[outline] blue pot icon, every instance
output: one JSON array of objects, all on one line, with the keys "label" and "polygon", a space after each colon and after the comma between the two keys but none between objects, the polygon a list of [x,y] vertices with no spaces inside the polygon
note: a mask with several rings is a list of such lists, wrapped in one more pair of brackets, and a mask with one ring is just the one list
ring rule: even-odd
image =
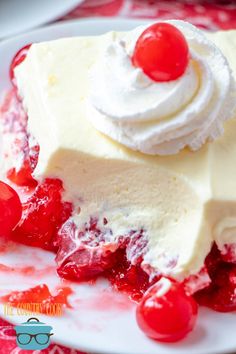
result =
[{"label": "blue pot icon", "polygon": [[50,344],[50,338],[53,334],[52,332],[51,334],[52,327],[41,322],[36,318],[29,318],[28,320],[20,325],[15,326],[14,328],[16,332],[16,337],[17,345],[21,348],[27,350],[38,350],[47,348]]}]

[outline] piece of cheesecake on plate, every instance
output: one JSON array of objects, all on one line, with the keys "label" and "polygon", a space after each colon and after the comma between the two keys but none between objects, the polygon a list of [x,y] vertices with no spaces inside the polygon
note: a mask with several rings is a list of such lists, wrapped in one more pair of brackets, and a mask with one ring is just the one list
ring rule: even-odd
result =
[{"label": "piece of cheesecake on plate", "polygon": [[[236,66],[235,53],[236,47],[235,30],[206,34],[184,21],[165,21],[146,27],[139,27],[128,33],[111,32],[101,36],[69,38],[34,44],[15,57],[13,82],[16,87],[8,96],[1,110],[5,129],[4,141],[7,148],[6,164],[9,178],[18,185],[39,184],[26,202],[22,220],[13,232],[14,238],[22,242],[52,249],[57,252],[58,274],[66,278],[81,280],[115,269],[120,258],[143,275],[148,276],[151,284],[162,276],[164,280],[155,291],[159,299],[184,283],[188,293],[194,293],[205,287],[213,297],[214,270],[227,265],[226,279],[236,260],[236,165],[234,161],[236,154],[236,89],[235,84]],[[188,323],[188,328],[172,337],[173,341],[179,339],[193,327]],[[149,336],[161,340],[170,340],[169,336],[163,337],[144,329]],[[224,308],[236,309],[236,301],[230,299]],[[209,294],[200,292],[199,301],[204,302]],[[195,317],[195,305],[189,305]],[[154,296],[152,287],[147,296]]]}]

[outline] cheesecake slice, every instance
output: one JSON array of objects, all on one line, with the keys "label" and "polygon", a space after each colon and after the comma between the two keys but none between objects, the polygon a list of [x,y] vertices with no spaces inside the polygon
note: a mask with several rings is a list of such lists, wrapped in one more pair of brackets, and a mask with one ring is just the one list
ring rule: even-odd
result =
[{"label": "cheesecake slice", "polygon": [[[236,154],[236,115],[227,117],[224,134],[213,142],[206,142],[197,152],[186,148],[176,154],[169,156],[152,155],[134,151],[97,130],[91,122],[96,118],[96,113],[88,107],[91,88],[91,70],[102,55],[109,44],[122,39],[127,34],[111,32],[101,36],[69,38],[36,44],[32,45],[25,60],[15,70],[17,88],[28,116],[28,130],[38,143],[40,148],[38,162],[34,172],[35,179],[54,178],[60,179],[64,186],[64,199],[73,203],[74,211],[72,218],[74,227],[83,231],[91,219],[96,220],[97,227],[104,235],[104,242],[115,244],[124,236],[139,235],[142,247],[136,250],[142,258],[142,267],[152,274],[161,273],[181,281],[201,271],[206,257],[215,241],[222,254],[227,255],[236,246],[236,166],[234,162]],[[236,62],[235,58],[236,40],[236,31],[224,31],[205,35],[224,53],[236,77]],[[131,262],[135,262],[137,255],[133,250],[128,255]]]},{"label": "cheesecake slice", "polygon": [[[236,31],[225,31],[214,33],[204,33],[186,22],[173,20],[160,22],[125,33],[110,32],[101,36],[69,38],[29,45],[21,49],[13,59],[10,70],[13,88],[6,96],[0,108],[1,125],[3,129],[4,163],[7,178],[19,188],[23,210],[20,221],[9,233],[9,237],[18,242],[56,252],[57,272],[61,277],[72,280],[82,281],[102,275],[109,279],[115,288],[129,294],[138,304],[136,314],[138,325],[148,336],[160,341],[173,342],[181,339],[193,329],[197,315],[197,302],[221,312],[236,311],[235,285],[236,263],[236,114]],[[4,186],[13,192],[11,187]]]}]

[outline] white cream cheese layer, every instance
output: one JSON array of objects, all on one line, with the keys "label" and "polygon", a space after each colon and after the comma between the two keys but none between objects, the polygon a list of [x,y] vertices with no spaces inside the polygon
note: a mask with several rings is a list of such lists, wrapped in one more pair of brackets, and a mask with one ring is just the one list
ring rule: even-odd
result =
[{"label": "white cream cheese layer", "polygon": [[[88,111],[88,97],[91,90],[89,76],[90,70],[102,55],[110,43],[129,34],[108,33],[102,36],[63,39],[45,43],[33,44],[25,61],[15,71],[18,87],[29,116],[29,129],[39,143],[40,147],[39,161],[34,174],[39,178],[49,176],[62,178],[66,191],[65,197],[73,200],[81,209],[81,213],[74,217],[79,226],[89,220],[90,216],[97,216],[101,222],[105,216],[108,221],[108,226],[112,229],[114,238],[127,233],[131,230],[143,229],[148,241],[148,249],[143,262],[177,279],[182,279],[200,270],[215,238],[218,244],[222,241],[232,243],[236,242],[236,233],[227,233],[227,227],[234,228],[234,223],[232,218],[236,218],[236,118],[225,123],[225,133],[221,138],[210,144],[206,144],[198,151],[194,153],[185,149],[177,155],[163,157],[151,156],[136,152],[116,143],[96,130],[90,122],[92,113]],[[236,76],[236,31],[208,35],[224,52]],[[224,116],[228,118],[228,111],[223,111]]]},{"label": "white cream cheese layer", "polygon": [[223,134],[223,122],[231,117],[236,105],[234,97],[236,92],[236,86],[229,65],[221,50],[198,29],[194,26],[183,21],[172,20],[167,22],[176,26],[184,35],[188,43],[190,54],[190,60],[186,71],[179,79],[168,82],[156,82],[148,78],[141,69],[133,66],[131,60],[136,42],[140,34],[145,30],[144,26],[138,27],[127,35],[108,44],[103,53],[95,64],[91,71],[91,83],[90,104],[93,109],[88,115],[95,128],[122,144],[136,150],[150,154],[169,155],[177,153],[183,148],[187,146],[196,151],[208,140],[212,141]]}]

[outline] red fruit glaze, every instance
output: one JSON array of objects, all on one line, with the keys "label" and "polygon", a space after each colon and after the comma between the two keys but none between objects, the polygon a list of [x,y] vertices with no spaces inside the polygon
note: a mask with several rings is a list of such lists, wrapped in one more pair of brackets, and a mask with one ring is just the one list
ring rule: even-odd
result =
[{"label": "red fruit glaze", "polygon": [[142,69],[146,75],[150,77],[153,80],[158,82],[175,80],[181,76],[185,71],[187,67],[189,59],[189,51],[187,42],[184,36],[178,28],[168,23],[156,23],[147,28],[140,36],[137,41],[132,59],[133,65]]},{"label": "red fruit glaze", "polygon": [[[194,299],[186,294],[182,286],[175,282],[163,278],[151,287],[145,294],[137,308],[136,314],[137,322],[141,330],[149,337],[158,341],[165,342],[175,342],[185,337],[194,327],[197,318],[198,306]],[[164,282],[170,282],[170,286],[165,289]]]},{"label": "red fruit glaze", "polygon": [[27,55],[29,49],[31,45],[30,43],[22,48],[17,52],[12,60],[9,71],[9,75],[12,83],[15,87],[15,80],[14,71],[15,67],[19,65],[25,58]]},{"label": "red fruit glaze", "polygon": [[67,279],[81,281],[90,280],[101,274],[107,269],[112,267],[116,262],[116,257],[113,253],[118,249],[119,245],[117,242],[109,242],[109,230],[102,232],[97,226],[97,222],[95,219],[91,218],[90,222],[85,224],[83,228],[78,229],[74,222],[70,220],[67,221],[60,230],[58,240],[59,248],[56,259],[58,266],[57,271],[60,276]]},{"label": "red fruit glaze", "polygon": [[[132,235],[122,236],[115,240],[109,225],[109,220],[105,219],[101,222],[98,222],[97,218],[90,217],[90,221],[79,227],[70,219],[65,223],[59,232],[58,242],[59,248],[57,255],[56,260],[58,266],[57,271],[60,276],[67,279],[81,281],[93,279],[102,274],[106,276],[119,288],[126,289],[128,293],[128,287],[131,293],[136,293],[140,298],[140,292],[142,287],[146,288],[148,280],[148,275],[143,271],[139,265],[142,260],[142,254],[146,246],[146,238],[142,231],[132,231]],[[132,258],[132,263],[136,266],[131,266],[127,257]]]},{"label": "red fruit glaze", "polygon": [[153,283],[150,283],[148,274],[138,265],[131,265],[130,261],[127,260],[126,251],[125,249],[121,249],[116,252],[115,256],[116,260],[116,264],[112,268],[108,270],[104,273],[105,277],[110,281],[114,288],[127,294],[134,300],[137,301],[141,300],[142,297],[145,292]]},{"label": "red fruit glaze", "polygon": [[1,181],[0,182],[0,235],[3,236],[8,236],[19,221],[21,217],[22,213],[22,206],[19,198],[15,190],[5,183]]},{"label": "red fruit glaze", "polygon": [[58,231],[62,225],[70,216],[72,211],[72,203],[62,202],[61,195],[63,191],[62,182],[57,179],[46,179],[42,184],[38,185],[34,193],[23,206],[23,215],[20,222],[13,232],[12,236],[14,240],[34,247],[38,247],[55,251],[56,247],[55,241]]},{"label": "red fruit glaze", "polygon": [[216,311],[223,312],[229,312],[236,311],[236,264],[229,263],[225,262],[216,245],[214,245],[210,253],[207,257],[205,263],[208,273],[211,279],[211,284],[207,287],[202,290],[198,291],[195,295],[196,300],[202,305],[209,307]]},{"label": "red fruit glaze", "polygon": [[[56,294],[52,295],[49,290],[47,285],[43,284],[23,291],[15,291],[0,298],[2,302],[3,301],[12,304],[13,307],[21,308],[20,304],[39,304],[40,306],[34,308],[40,313],[43,313],[49,315],[56,315],[55,311],[55,307],[52,305],[59,304],[63,305],[66,307],[71,308],[71,307],[68,301],[68,296],[72,294],[71,288],[67,287],[62,287],[58,289]],[[60,315],[60,312],[57,314]],[[60,310],[62,309],[57,309]]]}]

